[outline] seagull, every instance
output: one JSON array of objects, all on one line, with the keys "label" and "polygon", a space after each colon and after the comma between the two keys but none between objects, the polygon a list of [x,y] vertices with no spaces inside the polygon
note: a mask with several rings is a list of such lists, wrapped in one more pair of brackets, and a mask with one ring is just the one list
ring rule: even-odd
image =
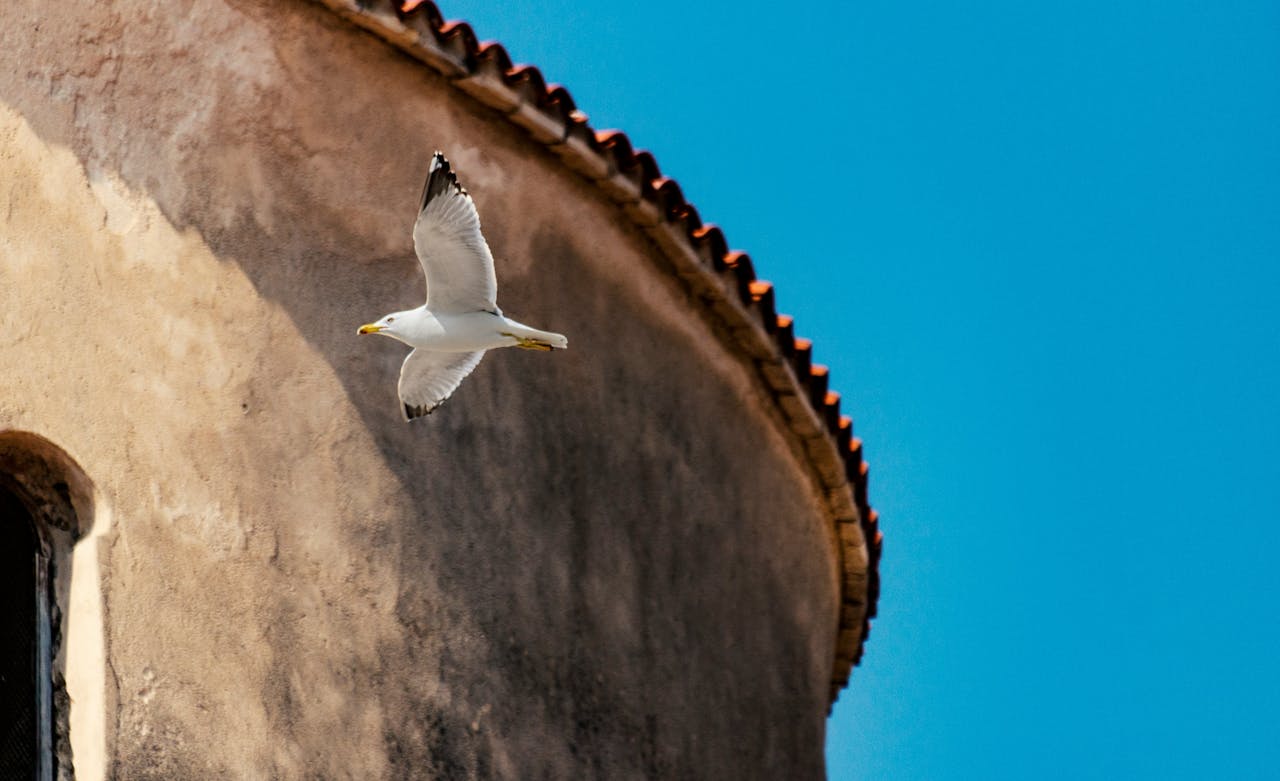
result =
[{"label": "seagull", "polygon": [[391,313],[372,323],[360,326],[357,334],[379,334],[391,337],[413,347],[402,366],[397,390],[406,422],[427,415],[437,409],[475,368],[487,350],[506,346],[541,351],[568,348],[565,335],[535,329],[505,317],[496,304],[496,281],[493,258],[481,231],[478,213],[469,192],[460,185],[445,156],[437,150],[433,156],[421,198],[413,235],[415,250],[428,283],[426,304],[415,309]]}]

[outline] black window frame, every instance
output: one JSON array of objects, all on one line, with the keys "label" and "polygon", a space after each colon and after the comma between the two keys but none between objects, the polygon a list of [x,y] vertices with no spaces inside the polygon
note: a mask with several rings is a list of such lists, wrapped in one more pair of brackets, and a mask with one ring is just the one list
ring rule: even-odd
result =
[{"label": "black window frame", "polygon": [[[0,482],[0,523],[17,523],[27,526],[32,561],[33,619],[36,623],[32,633],[35,679],[32,694],[34,701],[26,704],[33,710],[34,730],[34,780],[39,781],[52,781],[55,775],[56,759],[53,752],[55,721],[53,698],[53,638],[52,549],[48,533],[21,495]],[[19,533],[11,536],[16,542],[24,536]],[[0,638],[5,639],[3,635],[17,636],[6,631]]]}]

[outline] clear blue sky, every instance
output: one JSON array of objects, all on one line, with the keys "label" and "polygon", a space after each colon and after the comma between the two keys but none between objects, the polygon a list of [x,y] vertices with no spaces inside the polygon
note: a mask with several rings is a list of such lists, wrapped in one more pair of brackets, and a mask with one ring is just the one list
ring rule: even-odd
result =
[{"label": "clear blue sky", "polygon": [[839,2],[441,2],[446,16],[463,19],[570,90],[598,128],[620,127],[680,182],[687,197],[778,286],[778,300],[832,371],[872,465],[871,497],[887,534],[880,613],[864,658],[829,722],[828,759],[832,779],[1264,778],[1280,772],[1280,293],[1280,4],[1273,2]]}]

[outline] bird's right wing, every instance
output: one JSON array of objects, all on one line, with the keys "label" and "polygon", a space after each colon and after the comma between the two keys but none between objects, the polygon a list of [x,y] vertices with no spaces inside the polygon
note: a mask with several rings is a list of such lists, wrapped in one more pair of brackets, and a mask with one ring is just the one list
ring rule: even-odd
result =
[{"label": "bird's right wing", "polygon": [[408,355],[403,364],[399,380],[398,391],[406,421],[428,415],[443,403],[475,368],[483,357],[484,351],[461,353],[440,352],[416,349]]},{"label": "bird's right wing", "polygon": [[415,249],[427,280],[427,308],[435,312],[499,311],[496,304],[496,279],[492,255],[482,234],[479,217],[471,196],[458,182],[444,155],[437,151],[433,157],[420,203],[420,210],[413,231]]}]

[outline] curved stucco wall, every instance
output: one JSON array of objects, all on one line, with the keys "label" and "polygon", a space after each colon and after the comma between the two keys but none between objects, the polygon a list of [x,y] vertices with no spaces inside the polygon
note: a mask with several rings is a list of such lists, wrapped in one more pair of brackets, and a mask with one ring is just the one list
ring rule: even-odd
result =
[{"label": "curved stucco wall", "polygon": [[[610,204],[504,122],[413,62],[307,2],[100,3],[8,3],[0,16],[0,428],[35,432],[68,451],[97,488],[93,562],[101,601],[69,616],[70,643],[101,621],[101,675],[68,675],[73,723],[102,737],[74,744],[78,769],[130,778],[819,777],[839,588],[827,518],[763,391],[646,244]],[[571,350],[549,355],[510,350],[491,353],[442,411],[415,426],[401,422],[393,387],[404,347],[355,335],[355,325],[423,298],[408,231],[427,158],[443,148],[475,197],[498,262],[499,304],[518,319],[570,335]]]}]

